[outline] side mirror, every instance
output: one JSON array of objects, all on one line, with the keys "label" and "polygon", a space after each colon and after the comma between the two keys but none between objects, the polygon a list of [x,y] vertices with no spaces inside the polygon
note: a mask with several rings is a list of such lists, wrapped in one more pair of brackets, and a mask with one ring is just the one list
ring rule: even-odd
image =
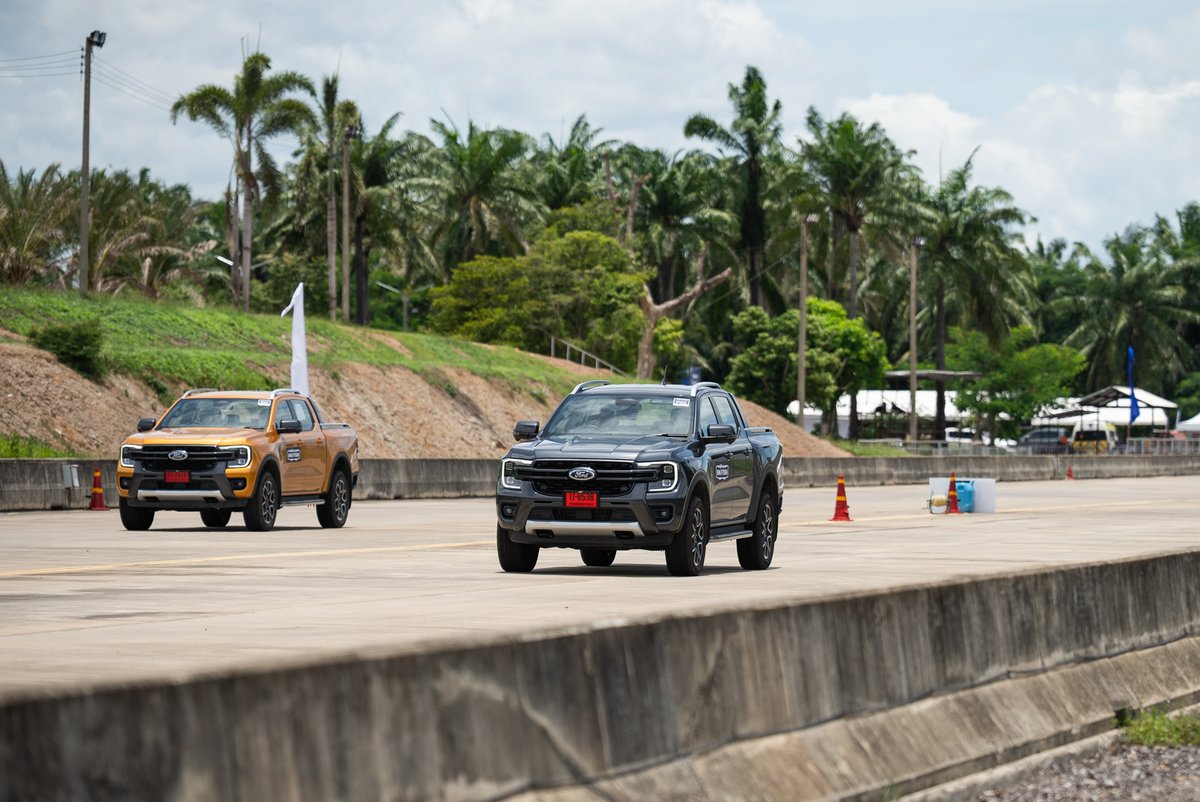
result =
[{"label": "side mirror", "polygon": [[706,442],[711,442],[732,443],[736,438],[736,430],[734,426],[721,424],[710,424],[703,439]]},{"label": "side mirror", "polygon": [[302,431],[302,425],[300,421],[296,419],[287,419],[276,422],[276,431],[281,434],[298,433]]},{"label": "side mirror", "polygon": [[137,432],[144,432],[153,429],[156,423],[156,418],[140,418],[137,423]]},{"label": "side mirror", "polygon": [[540,421],[519,421],[515,423],[512,434],[514,438],[517,442],[532,440],[538,437],[540,430]]}]

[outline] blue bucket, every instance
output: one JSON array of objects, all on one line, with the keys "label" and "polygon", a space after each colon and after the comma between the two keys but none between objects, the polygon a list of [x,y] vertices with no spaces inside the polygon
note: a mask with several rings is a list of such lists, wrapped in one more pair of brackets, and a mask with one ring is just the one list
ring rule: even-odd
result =
[{"label": "blue bucket", "polygon": [[974,510],[974,484],[972,480],[957,480],[956,478],[955,483],[959,510],[964,513],[972,513]]}]

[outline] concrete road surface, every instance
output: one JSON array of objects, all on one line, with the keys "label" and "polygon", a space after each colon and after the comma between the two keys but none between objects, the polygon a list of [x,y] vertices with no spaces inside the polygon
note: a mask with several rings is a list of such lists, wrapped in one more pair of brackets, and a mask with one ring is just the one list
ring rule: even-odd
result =
[{"label": "concrete road surface", "polygon": [[72,686],[117,684],[140,678],[175,678],[224,672],[234,668],[304,662],[323,655],[386,654],[423,644],[517,635],[541,629],[602,626],[607,622],[729,606],[820,596],[1200,548],[1200,477],[999,484],[997,515],[930,516],[924,486],[848,487],[852,523],[830,523],[835,488],[786,490],[776,562],[766,573],[741,571],[732,542],[712,545],[705,574],[695,579],[668,577],[661,552],[620,552],[611,569],[585,568],[574,550],[545,549],[533,575],[503,574],[495,561],[493,502],[489,499],[354,503],[346,529],[321,530],[312,508],[286,508],[272,533],[248,533],[237,515],[226,530],[203,529],[196,513],[159,513],[150,532],[124,532],[116,512],[0,513],[0,697],[61,692]]}]

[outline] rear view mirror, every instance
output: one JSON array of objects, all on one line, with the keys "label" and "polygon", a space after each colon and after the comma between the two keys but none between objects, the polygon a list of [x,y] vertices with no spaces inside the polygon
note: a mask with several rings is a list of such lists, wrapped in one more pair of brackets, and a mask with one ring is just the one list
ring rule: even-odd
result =
[{"label": "rear view mirror", "polygon": [[537,438],[540,431],[540,421],[519,421],[514,425],[513,432],[513,437],[518,442],[531,440]]},{"label": "rear view mirror", "polygon": [[137,432],[143,432],[154,428],[156,422],[156,418],[140,418],[137,423]]},{"label": "rear view mirror", "polygon": [[728,443],[733,442],[736,437],[736,431],[734,426],[721,424],[710,424],[703,439],[707,442],[717,442]]},{"label": "rear view mirror", "polygon": [[276,422],[276,431],[281,434],[292,433],[297,433],[302,431],[302,425],[300,421],[295,419],[287,419]]}]

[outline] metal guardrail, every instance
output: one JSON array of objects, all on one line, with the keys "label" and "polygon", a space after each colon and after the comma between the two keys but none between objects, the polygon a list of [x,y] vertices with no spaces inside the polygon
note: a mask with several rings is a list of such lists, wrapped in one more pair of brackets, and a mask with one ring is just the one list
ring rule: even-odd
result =
[{"label": "metal guardrail", "polygon": [[578,355],[579,364],[586,365],[590,361],[595,368],[603,368],[613,373],[625,377],[625,373],[610,363],[570,342],[550,336],[550,356],[562,358],[573,362],[572,351]]},{"label": "metal guardrail", "polygon": [[1126,444],[1123,453],[1134,455],[1168,455],[1173,456],[1180,455],[1191,456],[1200,455],[1200,438],[1177,439],[1171,438],[1130,438]]},{"label": "metal guardrail", "polygon": [[1102,449],[1054,444],[1042,444],[1036,447],[1023,446],[1005,447],[996,447],[979,443],[964,443],[960,441],[920,441],[914,444],[898,438],[879,438],[875,439],[860,439],[859,443],[894,447],[906,455],[915,456],[936,456],[950,454],[962,456],[1014,456],[1018,457],[1052,455],[1105,456],[1200,456],[1200,438],[1177,439],[1173,438],[1133,438],[1110,449],[1105,445]]}]

